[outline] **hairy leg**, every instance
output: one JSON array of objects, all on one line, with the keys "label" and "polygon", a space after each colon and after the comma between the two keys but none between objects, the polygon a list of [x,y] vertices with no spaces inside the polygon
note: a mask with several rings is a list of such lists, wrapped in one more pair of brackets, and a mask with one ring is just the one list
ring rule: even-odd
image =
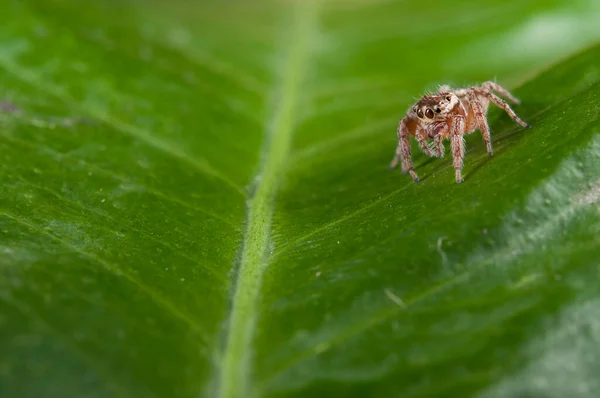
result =
[{"label": "hairy leg", "polygon": [[491,141],[490,128],[482,105],[479,100],[476,92],[470,91],[468,95],[470,105],[473,111],[473,113],[477,122],[477,125],[480,130],[482,134],[483,139],[486,145],[486,149],[490,157],[493,155],[493,151]]},{"label": "hairy leg", "polygon": [[465,148],[463,136],[465,129],[465,118],[462,116],[457,116],[453,118],[450,137],[451,141],[451,147],[453,158],[453,166],[455,170],[455,176],[457,184],[463,181],[462,175],[463,161],[465,154]]},{"label": "hairy leg", "polygon": [[436,136],[434,140],[435,154],[438,158],[440,158],[444,157],[444,151],[445,149],[443,143],[443,138],[441,134],[440,134]]},{"label": "hairy leg", "polygon": [[390,169],[395,168],[400,161],[401,165],[401,169],[402,173],[409,173],[411,177],[415,182],[420,181],[414,170],[411,157],[410,135],[406,119],[402,119],[398,126],[398,144],[395,155],[389,166]]},{"label": "hairy leg", "polygon": [[527,123],[518,117],[508,104],[508,103],[489,91],[481,89],[475,89],[476,93],[485,97],[489,99],[493,103],[497,106],[502,109],[516,122],[526,129],[532,127]]},{"label": "hairy leg", "polygon": [[400,161],[402,154],[402,150],[400,141],[399,140],[396,150],[395,155],[388,167],[390,169],[395,169]]},{"label": "hairy leg", "polygon": [[515,97],[507,90],[503,87],[496,83],[492,81],[487,81],[482,84],[481,87],[489,91],[494,91],[509,99],[512,102],[516,104],[520,104],[520,100]]}]

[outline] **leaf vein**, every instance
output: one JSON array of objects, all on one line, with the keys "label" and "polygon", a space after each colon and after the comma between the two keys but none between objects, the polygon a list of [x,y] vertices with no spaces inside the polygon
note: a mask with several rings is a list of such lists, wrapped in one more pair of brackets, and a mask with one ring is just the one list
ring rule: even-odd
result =
[{"label": "leaf vein", "polygon": [[[112,217],[93,208],[85,205],[77,201],[68,198],[51,189],[35,184],[21,178],[18,179],[23,182],[23,183],[34,188],[47,192],[63,202],[76,206],[81,210],[88,211],[106,219],[123,228],[145,237],[191,261],[196,265],[198,265],[208,270],[215,278],[221,282],[223,282],[223,278],[214,267],[210,267],[205,264],[201,264],[198,260],[193,258],[184,252],[143,230],[135,228],[129,225],[121,223]],[[97,226],[108,232],[116,233],[117,232],[108,228]]]},{"label": "leaf vein", "polygon": [[[89,162],[84,159],[69,153],[61,153],[48,146],[44,146],[44,150],[51,153],[53,156],[76,160],[82,165],[87,167],[88,171],[92,171],[109,177],[126,184],[137,185],[135,182],[129,179],[124,175],[103,168],[93,163]],[[172,197],[164,193],[144,185],[140,185],[143,191],[158,197],[161,199],[183,206],[191,210],[197,211],[222,222],[237,230],[239,227],[232,222],[215,213],[203,208],[191,205],[183,200]],[[37,146],[28,141],[20,139],[11,135],[4,135],[2,136],[12,142],[20,144],[36,150]]]},{"label": "leaf vein", "polygon": [[[106,269],[116,275],[123,278],[137,287],[157,303],[167,310],[172,314],[189,325],[198,332],[202,332],[199,324],[188,315],[182,312],[174,306],[174,304],[163,297],[157,292],[150,287],[123,270],[101,258],[94,254],[90,253],[55,235],[45,229],[7,211],[3,209],[0,212],[0,216],[4,216],[20,224],[45,236],[71,250],[101,265]],[[200,333],[205,344],[208,340],[204,333]]]},{"label": "leaf vein", "polygon": [[51,83],[44,82],[42,78],[27,70],[1,57],[0,58],[0,65],[5,71],[21,81],[48,95],[58,99],[74,108],[78,109],[89,116],[103,122],[107,125],[122,133],[129,135],[164,153],[182,161],[193,167],[204,174],[210,176],[219,180],[241,195],[247,197],[245,189],[212,167],[206,159],[196,159],[186,152],[169,142],[156,137],[142,129],[134,125],[129,124],[112,117],[104,112],[80,104],[68,94],[64,92],[57,86]]},{"label": "leaf vein", "polygon": [[117,393],[120,397],[128,397],[131,395],[125,391],[120,383],[114,383],[114,377],[108,375],[105,367],[97,363],[94,356],[91,356],[86,353],[77,345],[75,341],[42,318],[35,310],[23,304],[14,297],[3,294],[0,297],[5,303],[15,308],[25,316],[37,323],[53,335],[81,359],[83,363],[92,366],[104,380],[112,391]]}]

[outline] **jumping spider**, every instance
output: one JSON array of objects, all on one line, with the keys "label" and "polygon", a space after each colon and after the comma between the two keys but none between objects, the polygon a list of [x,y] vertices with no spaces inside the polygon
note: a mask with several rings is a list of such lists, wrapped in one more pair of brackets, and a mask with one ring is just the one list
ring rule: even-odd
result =
[{"label": "jumping spider", "polygon": [[[400,161],[402,173],[408,173],[416,183],[420,180],[414,170],[411,158],[410,136],[414,136],[425,155],[440,158],[444,156],[444,146],[442,141],[446,138],[450,140],[456,179],[457,184],[463,181],[461,172],[465,153],[464,135],[472,133],[478,129],[482,132],[489,156],[493,155],[490,137],[490,130],[487,119],[487,110],[490,102],[501,108],[516,122],[525,128],[530,128],[529,124],[520,119],[505,101],[492,92],[497,92],[516,104],[520,104],[519,100],[498,84],[488,81],[479,86],[474,86],[469,88],[452,90],[448,85],[441,86],[436,94],[426,95],[408,110],[407,114],[400,122],[397,130],[398,144],[395,156],[389,166],[392,170]],[[433,139],[433,149],[428,141]]]}]

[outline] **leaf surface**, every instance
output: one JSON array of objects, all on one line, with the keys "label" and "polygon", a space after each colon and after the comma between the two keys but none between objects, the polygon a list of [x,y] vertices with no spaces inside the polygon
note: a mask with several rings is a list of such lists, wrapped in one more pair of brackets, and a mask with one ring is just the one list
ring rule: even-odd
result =
[{"label": "leaf surface", "polygon": [[[425,7],[421,1],[240,3],[138,2],[4,1],[0,3],[0,389],[2,397],[269,397],[328,396],[358,397],[507,396],[589,397],[600,394],[598,381],[600,229],[600,46],[599,8],[595,1],[452,1]],[[451,156],[433,160],[412,149],[421,183],[386,168],[395,150],[395,125],[415,98],[439,84],[468,85],[495,78],[523,100],[514,110],[534,128],[524,131],[496,108],[489,113],[495,156],[488,158],[479,132],[466,137],[465,184],[454,184]]]}]

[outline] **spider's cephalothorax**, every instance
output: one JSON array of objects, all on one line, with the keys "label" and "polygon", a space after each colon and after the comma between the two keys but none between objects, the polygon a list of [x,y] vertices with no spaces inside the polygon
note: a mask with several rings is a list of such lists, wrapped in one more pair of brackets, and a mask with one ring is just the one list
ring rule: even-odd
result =
[{"label": "spider's cephalothorax", "polygon": [[[397,132],[398,136],[398,145],[395,156],[389,167],[394,169],[400,161],[402,172],[410,174],[414,181],[419,181],[418,177],[414,170],[411,159],[410,136],[414,137],[425,154],[429,156],[443,157],[444,153],[443,140],[447,138],[451,141],[451,146],[457,183],[462,182],[462,169],[465,150],[463,136],[479,129],[483,136],[489,155],[493,155],[490,137],[490,130],[487,120],[487,109],[490,102],[503,109],[515,121],[525,128],[530,127],[527,123],[520,119],[505,101],[494,94],[494,91],[504,96],[517,105],[520,101],[514,97],[504,88],[493,82],[486,82],[481,85],[464,89],[451,90],[449,86],[441,86],[438,93],[424,96],[408,110],[407,114],[399,123]],[[433,140],[433,147],[430,146],[429,140]]]}]

